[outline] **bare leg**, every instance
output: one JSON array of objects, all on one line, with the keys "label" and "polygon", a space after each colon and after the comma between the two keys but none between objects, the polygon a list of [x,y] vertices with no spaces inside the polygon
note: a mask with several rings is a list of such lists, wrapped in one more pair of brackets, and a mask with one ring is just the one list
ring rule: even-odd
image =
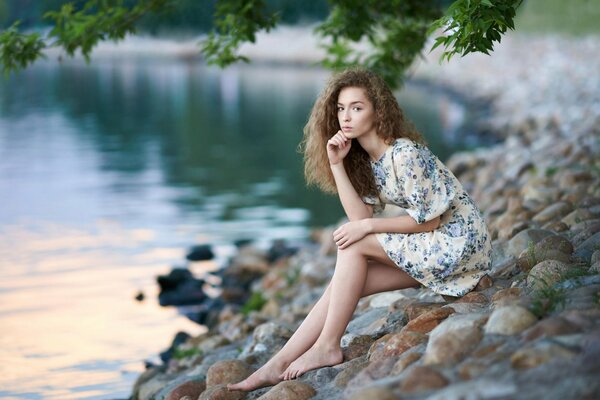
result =
[{"label": "bare leg", "polygon": [[[295,360],[313,346],[322,331],[328,311],[333,279],[322,296],[312,309],[303,322],[286,344],[277,354],[262,367],[244,381],[233,385],[228,385],[229,390],[239,390],[250,391],[258,388],[275,384],[282,380],[282,372]],[[381,251],[376,258],[382,261],[373,261],[368,262],[367,274],[361,297],[385,291],[394,290],[415,286],[418,282],[392,263],[379,246]]]},{"label": "bare leg", "polygon": [[[343,361],[343,357],[340,345],[340,340],[345,331],[355,309],[359,298],[375,289],[379,291],[403,288],[415,285],[419,283],[395,266],[392,270],[394,275],[392,281],[395,286],[385,281],[392,276],[379,274],[373,275],[367,261],[369,259],[374,259],[389,265],[391,262],[373,235],[370,235],[344,250],[339,250],[335,273],[332,279],[330,299],[325,321],[322,329],[313,346],[299,358],[290,364],[281,376],[284,379],[293,379],[312,369],[339,364]],[[371,275],[371,279],[366,279]]]}]

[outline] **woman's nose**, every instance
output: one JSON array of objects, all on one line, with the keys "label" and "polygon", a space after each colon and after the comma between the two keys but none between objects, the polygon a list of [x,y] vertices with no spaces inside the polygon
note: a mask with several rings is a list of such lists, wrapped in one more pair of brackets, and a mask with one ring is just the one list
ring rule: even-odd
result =
[{"label": "woman's nose", "polygon": [[345,112],[343,117],[344,121],[350,121],[350,116],[348,112]]}]

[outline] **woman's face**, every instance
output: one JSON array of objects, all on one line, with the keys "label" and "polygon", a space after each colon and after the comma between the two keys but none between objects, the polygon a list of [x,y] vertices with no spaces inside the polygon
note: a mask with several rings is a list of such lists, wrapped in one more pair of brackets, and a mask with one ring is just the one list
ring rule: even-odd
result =
[{"label": "woman's face", "polygon": [[369,132],[374,132],[374,109],[373,105],[367,96],[363,88],[355,87],[345,87],[340,92],[338,97],[337,106],[338,120],[340,128],[346,137],[350,138],[357,138]]}]

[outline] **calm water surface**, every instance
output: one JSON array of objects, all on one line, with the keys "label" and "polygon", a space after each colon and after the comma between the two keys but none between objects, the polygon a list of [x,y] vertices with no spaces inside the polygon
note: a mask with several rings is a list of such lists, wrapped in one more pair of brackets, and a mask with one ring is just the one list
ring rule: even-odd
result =
[{"label": "calm water surface", "polygon": [[[218,260],[190,267],[196,272],[219,266],[234,250],[232,240],[258,237],[258,245],[266,248],[272,239],[303,240],[312,226],[334,223],[343,215],[337,200],[304,187],[301,156],[295,151],[310,108],[329,73],[318,69],[284,67],[244,66],[222,71],[188,63],[137,60],[96,61],[90,66],[76,62],[60,65],[49,61],[0,82],[0,353],[0,398],[38,399],[94,399],[127,398],[137,375],[143,371],[143,362],[168,347],[175,332],[182,330],[194,335],[204,330],[172,309],[157,306],[155,276],[169,271],[172,266],[183,266],[186,248],[196,243],[213,243]],[[399,97],[407,113],[428,138],[432,148],[443,160],[455,149],[474,144],[462,122],[469,117],[461,107],[444,94],[409,84]],[[147,299],[138,303],[133,298],[141,290]]]}]

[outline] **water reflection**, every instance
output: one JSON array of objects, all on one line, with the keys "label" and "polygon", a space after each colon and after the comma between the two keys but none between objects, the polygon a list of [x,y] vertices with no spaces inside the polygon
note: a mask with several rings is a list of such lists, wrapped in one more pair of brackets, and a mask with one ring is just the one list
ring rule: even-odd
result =
[{"label": "water reflection", "polygon": [[[309,226],[335,223],[343,214],[337,200],[304,187],[301,158],[296,149],[311,106],[329,73],[309,68],[236,67],[223,71],[182,62],[96,61],[91,65],[42,63],[0,84],[0,313],[2,360],[0,367],[0,397],[53,399],[126,397],[145,357],[164,349],[179,329],[195,335],[203,330],[171,310],[157,306],[154,277],[182,263],[185,248],[197,242],[213,242],[220,261],[232,251],[231,241],[251,237],[265,242],[277,238],[306,238]],[[434,151],[443,158],[461,144],[462,135],[455,135],[456,141],[445,141],[437,132],[455,133],[463,110],[444,97],[410,84],[401,96],[402,105],[428,137]],[[140,304],[132,300],[139,289],[149,299]]]}]

